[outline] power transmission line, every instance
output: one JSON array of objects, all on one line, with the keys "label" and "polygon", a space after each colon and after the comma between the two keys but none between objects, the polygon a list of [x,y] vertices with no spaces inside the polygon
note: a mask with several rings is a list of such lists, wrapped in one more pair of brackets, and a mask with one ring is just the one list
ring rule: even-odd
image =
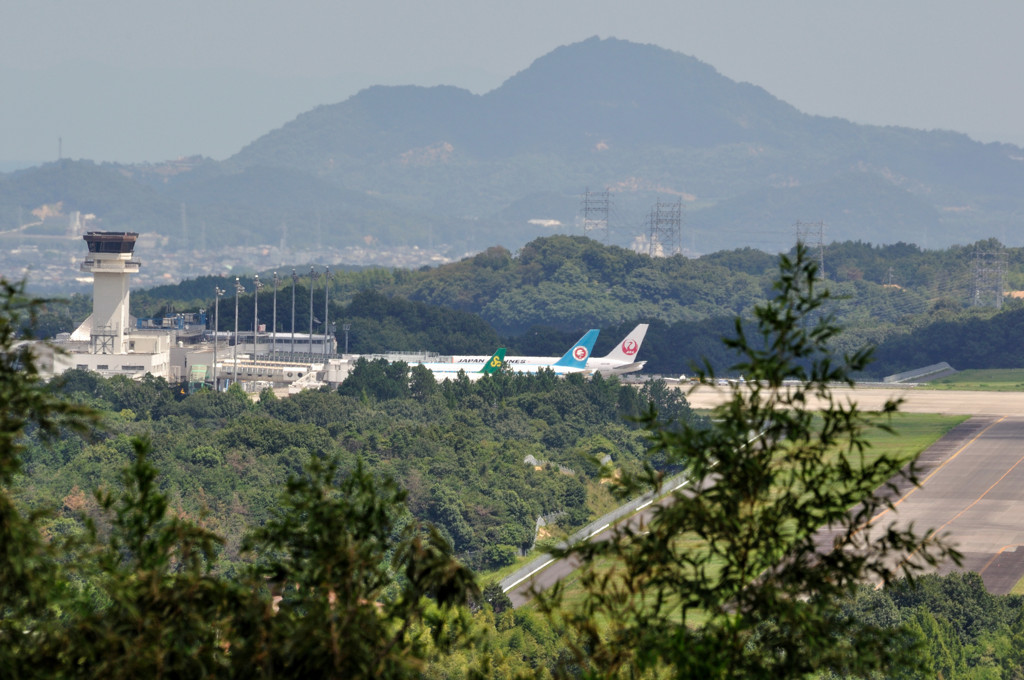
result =
[{"label": "power transmission line", "polygon": [[673,203],[658,201],[647,217],[648,247],[650,256],[670,256],[682,253],[681,238],[682,214],[682,198]]},{"label": "power transmission line", "polygon": [[611,207],[611,197],[609,189],[599,192],[592,192],[587,188],[581,198],[580,207],[580,222],[582,227],[583,235],[587,236],[606,244],[609,242],[609,215]]},{"label": "power transmission line", "polygon": [[795,224],[796,236],[797,241],[804,244],[811,250],[817,250],[819,262],[819,273],[822,280],[826,279],[825,268],[825,238],[824,233],[825,229],[825,225],[823,221],[813,222],[804,222],[798,221]]}]

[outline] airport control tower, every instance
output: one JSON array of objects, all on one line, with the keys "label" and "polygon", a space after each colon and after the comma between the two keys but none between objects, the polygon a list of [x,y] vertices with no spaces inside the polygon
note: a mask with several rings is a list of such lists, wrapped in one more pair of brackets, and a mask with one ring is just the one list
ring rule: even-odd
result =
[{"label": "airport control tower", "polygon": [[81,271],[90,273],[94,276],[92,325],[90,336],[92,354],[126,354],[128,350],[128,335],[130,327],[129,310],[129,275],[139,271],[140,262],[132,259],[134,247],[139,234],[134,232],[101,232],[91,231],[82,236],[88,245],[89,255],[81,266]]}]

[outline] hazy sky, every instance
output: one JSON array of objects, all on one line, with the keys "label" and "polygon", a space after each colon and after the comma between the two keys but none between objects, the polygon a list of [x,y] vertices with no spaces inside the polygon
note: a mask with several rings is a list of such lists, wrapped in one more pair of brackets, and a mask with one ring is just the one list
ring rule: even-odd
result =
[{"label": "hazy sky", "polygon": [[961,131],[980,141],[1002,141],[1024,146],[1024,8],[1022,0],[863,0],[844,2],[821,0],[730,1],[634,0],[627,2],[567,0],[423,0],[356,2],[345,0],[1,0],[0,5],[0,169],[64,157],[123,162],[157,161],[197,154],[222,159],[316,105],[336,103],[373,84],[450,84],[484,94],[556,47],[597,35],[653,44],[700,58],[731,79],[755,84],[806,112],[850,119],[854,122]]}]

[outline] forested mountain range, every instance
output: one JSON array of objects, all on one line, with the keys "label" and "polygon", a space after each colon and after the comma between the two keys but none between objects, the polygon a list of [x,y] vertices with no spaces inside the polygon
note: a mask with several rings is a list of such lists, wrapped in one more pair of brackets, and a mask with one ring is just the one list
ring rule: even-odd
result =
[{"label": "forested mountain range", "polygon": [[591,39],[551,51],[492,91],[479,96],[455,87],[371,87],[339,103],[320,106],[257,139],[227,160],[189,159],[151,165],[123,166],[67,160],[0,176],[0,229],[9,230],[28,223],[27,214],[45,204],[95,214],[104,229],[158,232],[167,251],[197,247],[200,226],[206,248],[266,244],[286,252],[316,243],[326,248],[416,246],[454,257],[498,244],[513,250],[550,231],[581,233],[575,224],[582,192],[611,190],[610,243],[642,246],[645,216],[658,201],[683,202],[683,246],[702,253],[747,246],[778,252],[793,244],[795,222],[824,222],[827,240],[913,243],[931,249],[993,237],[1016,244],[1024,198],[1024,150],[1007,144],[981,144],[954,132],[871,126],[804,114],[755,85],[734,82],[691,56],[615,39]]}]

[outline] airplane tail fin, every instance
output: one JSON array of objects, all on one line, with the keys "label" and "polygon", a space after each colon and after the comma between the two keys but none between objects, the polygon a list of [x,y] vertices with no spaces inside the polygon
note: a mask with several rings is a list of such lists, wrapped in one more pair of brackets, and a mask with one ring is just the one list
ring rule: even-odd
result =
[{"label": "airplane tail fin", "polygon": [[618,361],[629,363],[634,362],[638,353],[643,340],[646,334],[649,324],[639,324],[607,355],[603,359]]},{"label": "airplane tail fin", "polygon": [[504,364],[504,359],[506,352],[506,348],[499,348],[484,364],[478,373],[490,375],[498,372]]},{"label": "airplane tail fin", "polygon": [[553,365],[556,366],[578,368],[584,368],[593,348],[599,333],[599,329],[591,329]]}]

